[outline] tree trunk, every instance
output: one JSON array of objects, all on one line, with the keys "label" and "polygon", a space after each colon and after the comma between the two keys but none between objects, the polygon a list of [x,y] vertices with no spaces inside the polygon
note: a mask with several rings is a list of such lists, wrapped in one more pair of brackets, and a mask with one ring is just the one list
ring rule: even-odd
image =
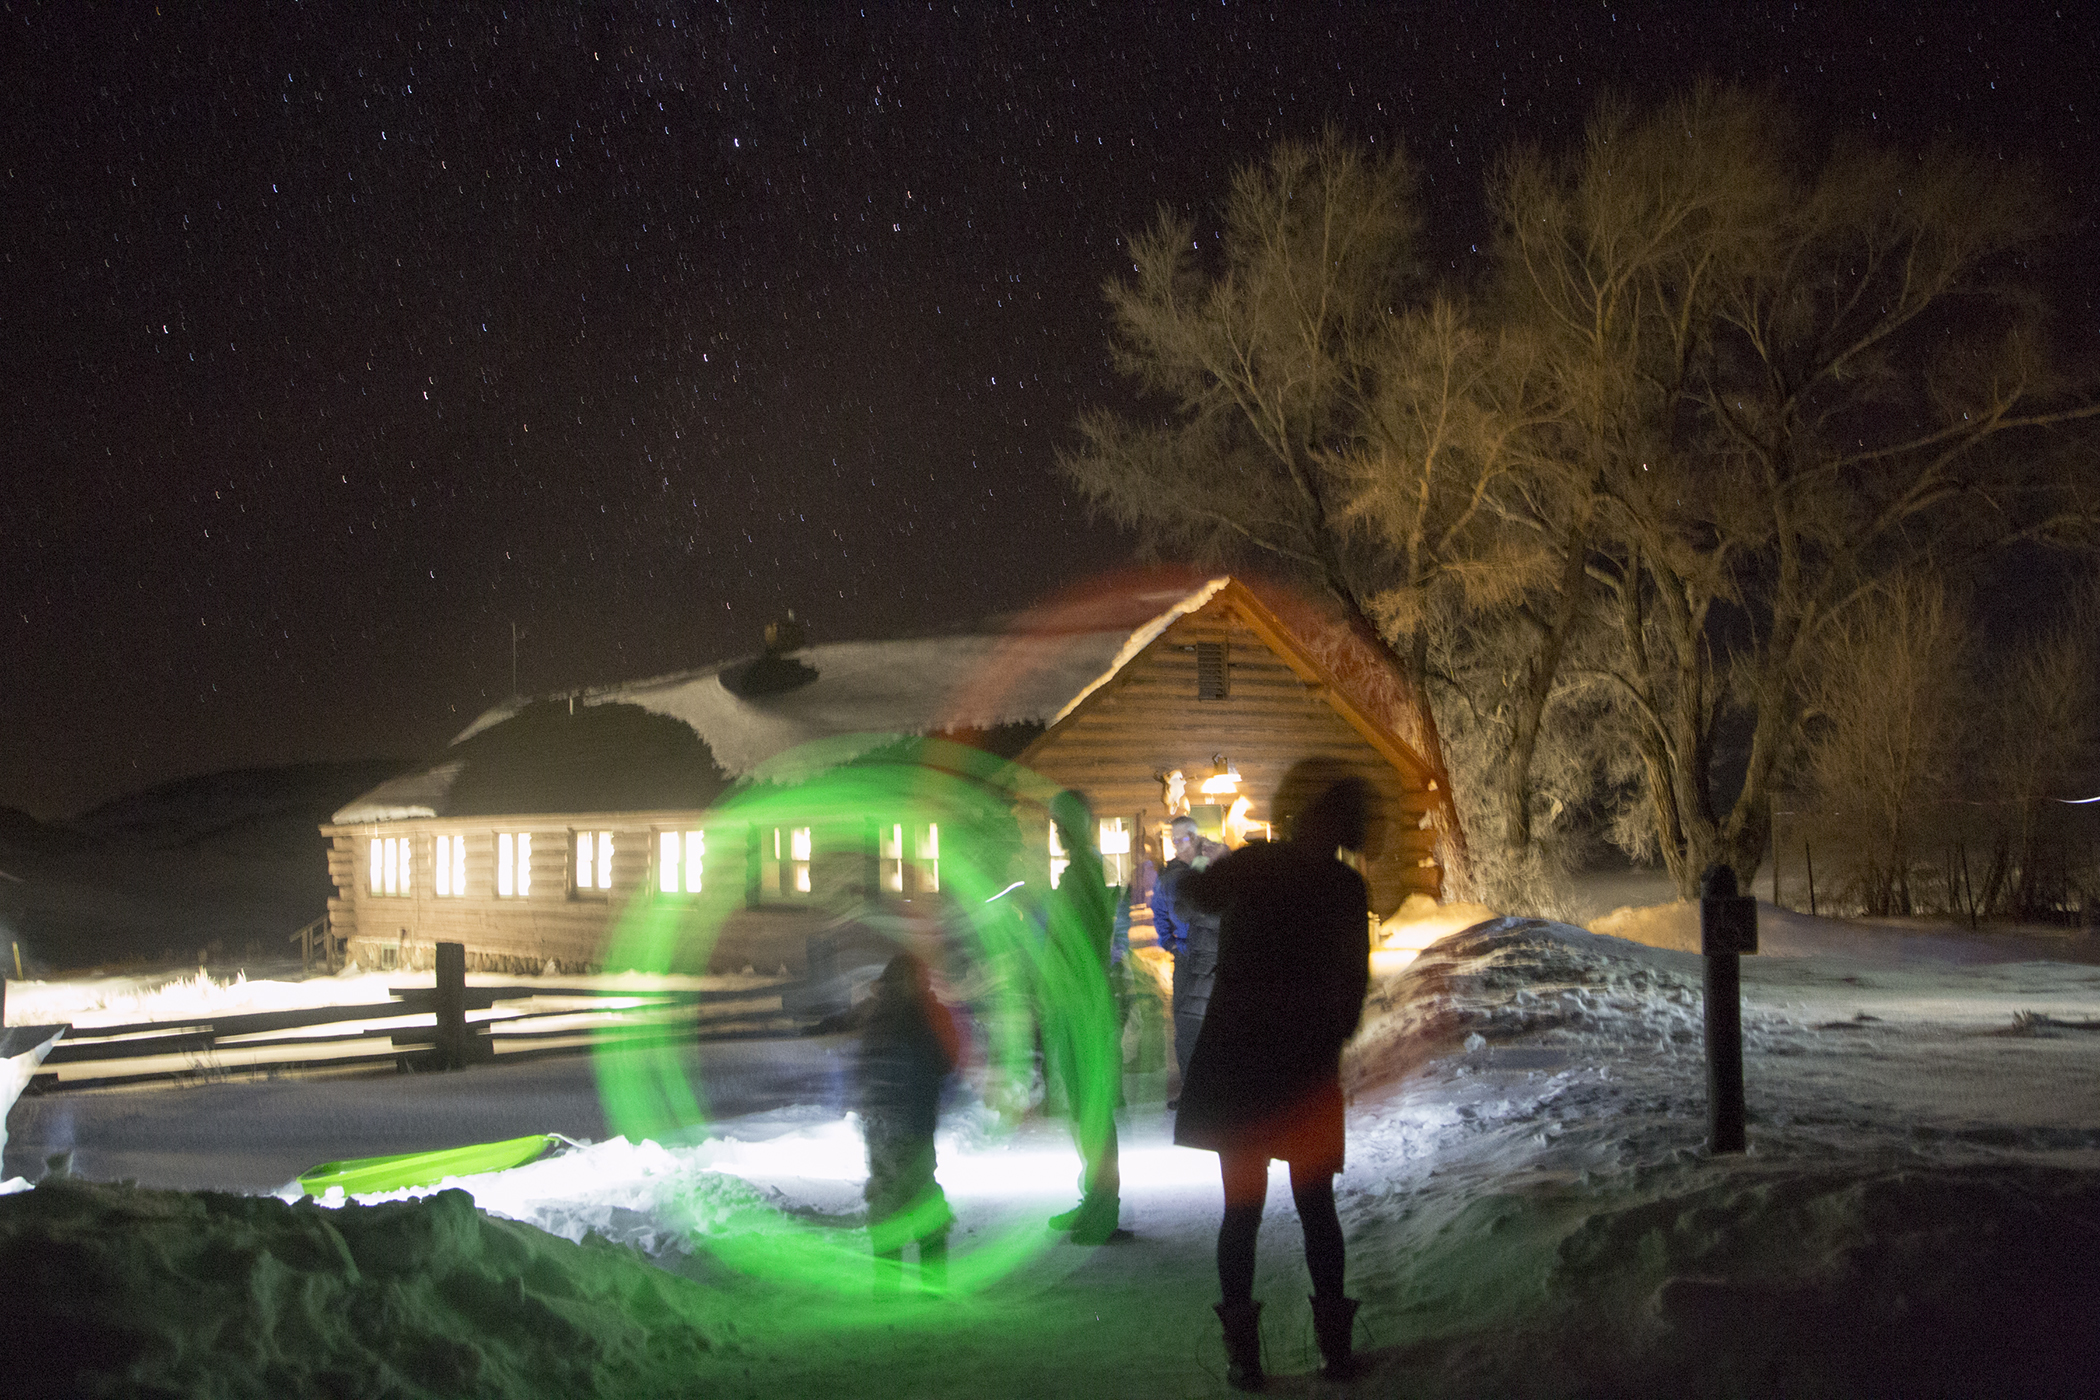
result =
[{"label": "tree trunk", "polygon": [[1543,720],[1556,686],[1570,636],[1579,618],[1586,578],[1587,529],[1581,523],[1571,528],[1564,544],[1563,568],[1551,606],[1517,692],[1510,742],[1497,764],[1495,804],[1501,822],[1503,850],[1512,861],[1520,861],[1530,853],[1534,840],[1531,813],[1533,791],[1532,768],[1544,727]]}]

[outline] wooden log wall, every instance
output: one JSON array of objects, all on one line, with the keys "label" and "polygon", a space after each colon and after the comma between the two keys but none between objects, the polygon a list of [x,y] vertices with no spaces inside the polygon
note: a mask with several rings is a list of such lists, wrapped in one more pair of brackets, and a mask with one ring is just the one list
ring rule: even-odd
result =
[{"label": "wooden log wall", "polygon": [[[1434,859],[1435,834],[1426,823],[1433,802],[1425,776],[1400,770],[1328,702],[1324,682],[1292,667],[1224,606],[1216,604],[1174,622],[1114,679],[1021,755],[1020,761],[1046,778],[1085,794],[1099,817],[1141,813],[1148,854],[1160,861],[1159,832],[1165,817],[1159,773],[1179,769],[1187,777],[1192,802],[1207,802],[1194,789],[1215,772],[1214,755],[1222,754],[1239,771],[1256,820],[1268,819],[1277,786],[1290,766],[1305,759],[1333,760],[1366,777],[1379,797],[1383,844],[1369,871],[1374,910],[1388,916],[1410,894],[1440,895],[1442,874]],[[1198,699],[1198,644],[1223,644],[1227,687],[1220,699]],[[1047,841],[1045,834],[1024,832],[1031,841]]]},{"label": "wooden log wall", "polygon": [[[541,972],[550,961],[562,972],[593,971],[601,964],[617,920],[637,897],[693,905],[692,897],[658,894],[657,839],[661,831],[705,830],[704,891],[719,916],[725,903],[734,907],[711,928],[712,946],[693,950],[705,962],[689,971],[802,970],[805,937],[863,898],[880,866],[873,843],[879,834],[863,817],[814,826],[810,892],[797,891],[792,859],[773,860],[770,827],[760,833],[761,877],[757,907],[745,908],[751,851],[747,823],[709,812],[691,810],[415,820],[323,828],[331,839],[330,872],[338,892],[329,903],[332,932],[348,940],[348,954],[367,969],[428,968],[437,942],[461,942],[468,948],[469,966],[479,971]],[[580,891],[570,887],[575,832],[614,832],[612,889]],[[371,841],[405,837],[413,854],[409,892],[390,896],[370,889]],[[531,892],[521,897],[496,895],[498,834],[531,835]],[[436,891],[436,845],[440,836],[465,839],[465,894],[440,896]],[[907,826],[907,842],[919,828]]]},{"label": "wooden log wall", "polygon": [[[582,971],[599,963],[613,921],[638,890],[654,889],[656,832],[704,827],[700,812],[558,814],[501,818],[429,819],[323,828],[332,840],[331,873],[339,892],[330,904],[332,931],[349,937],[349,953],[363,968],[428,967],[437,942],[460,942],[468,946],[470,966],[480,970],[540,971],[551,961],[560,971]],[[574,832],[614,831],[612,889],[580,891],[570,888]],[[412,852],[412,881],[407,894],[375,894],[368,869],[373,838],[406,837]],[[529,894],[506,897],[496,895],[498,833],[531,835]],[[465,894],[439,896],[436,891],[436,844],[439,836],[464,838]],[[743,853],[739,845],[732,866],[710,848],[706,878],[741,878]]]}]

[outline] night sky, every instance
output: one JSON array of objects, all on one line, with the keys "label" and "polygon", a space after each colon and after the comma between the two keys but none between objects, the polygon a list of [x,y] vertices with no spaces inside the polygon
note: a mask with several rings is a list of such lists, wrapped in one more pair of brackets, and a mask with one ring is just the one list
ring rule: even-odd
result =
[{"label": "night sky", "polygon": [[1461,278],[1484,269],[1483,166],[1512,140],[1569,141],[1603,92],[1654,100],[1701,74],[1771,85],[1818,127],[1959,138],[2042,163],[2080,228],[2059,277],[2074,334],[2092,348],[2100,29],[2089,5],[1684,4],[1170,5],[394,4],[0,5],[5,141],[0,161],[0,801],[53,820],[165,778],[240,766],[430,753],[511,688],[511,626],[527,693],[646,676],[753,650],[763,623],[792,606],[818,641],[944,628],[1021,605],[1129,559],[1133,541],[1086,519],[1053,473],[1082,406],[1130,402],[1107,363],[1101,281],[1120,271],[1119,240],[1163,202],[1207,217],[1235,167],[1330,121],[1358,140],[1402,143],[1423,165],[1431,258]]}]

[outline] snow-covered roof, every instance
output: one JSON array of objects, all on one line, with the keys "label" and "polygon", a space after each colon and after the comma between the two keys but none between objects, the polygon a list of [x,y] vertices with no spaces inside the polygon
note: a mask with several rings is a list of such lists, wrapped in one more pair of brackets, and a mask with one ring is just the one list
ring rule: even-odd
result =
[{"label": "snow-covered roof", "polygon": [[459,760],[434,764],[390,779],[335,813],[333,820],[338,823],[366,823],[434,817],[445,808],[447,794],[464,765]]},{"label": "snow-covered roof", "polygon": [[809,742],[864,733],[864,746],[824,746],[829,762],[842,762],[897,735],[1048,721],[1113,663],[1129,632],[1121,629],[1057,635],[971,635],[818,645],[796,653],[794,659],[815,670],[815,680],[782,694],[740,697],[722,683],[731,666],[612,688],[586,697],[588,703],[626,702],[685,721],[707,742],[726,772],[741,779],[776,757]]},{"label": "snow-covered roof", "polygon": [[[731,780],[793,781],[893,742],[895,737],[1054,722],[1116,673],[1177,618],[1202,607],[1226,582],[1220,577],[1192,590],[1182,587],[1140,592],[1061,611],[1046,625],[1022,625],[1013,631],[821,644],[795,650],[787,660],[815,672],[808,682],[761,695],[738,683],[753,658],[743,657],[687,672],[593,689],[573,696],[575,707],[627,705],[682,721],[703,741]],[[334,814],[336,822],[347,824],[444,815],[462,765],[443,761],[388,782]],[[453,741],[454,750],[519,714],[532,702],[518,701],[488,710]]]}]

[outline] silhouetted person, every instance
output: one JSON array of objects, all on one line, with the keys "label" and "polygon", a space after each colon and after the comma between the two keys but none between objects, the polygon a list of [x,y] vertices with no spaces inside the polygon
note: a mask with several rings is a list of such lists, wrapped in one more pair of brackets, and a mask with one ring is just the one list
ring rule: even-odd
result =
[{"label": "silhouetted person", "polygon": [[1174,818],[1169,829],[1174,854],[1160,875],[1150,901],[1159,946],[1173,957],[1172,1008],[1175,1053],[1179,1075],[1185,1083],[1193,1047],[1199,1034],[1213,986],[1218,946],[1218,914],[1193,908],[1180,898],[1181,879],[1193,870],[1204,868],[1229,852],[1222,843],[1202,837],[1196,819],[1185,814]]},{"label": "silhouetted person", "polygon": [[1114,1113],[1121,1082],[1120,1030],[1109,975],[1114,910],[1095,843],[1093,815],[1082,797],[1065,790],[1051,800],[1050,815],[1068,862],[1058,883],[1043,902],[1046,935],[1040,970],[1042,1032],[1048,1072],[1065,1088],[1075,1142],[1083,1161],[1081,1203],[1049,1221],[1053,1229],[1069,1230],[1074,1244],[1104,1244],[1117,1230],[1120,1204],[1119,1147]]},{"label": "silhouetted person", "polygon": [[1258,1305],[1252,1297],[1256,1242],[1271,1159],[1287,1161],[1312,1282],[1315,1329],[1329,1377],[1352,1373],[1351,1333],[1357,1302],[1344,1296],[1344,1244],[1334,1200],[1333,1177],[1344,1165],[1344,1124],[1338,1057],[1359,1021],[1368,982],[1368,890],[1361,875],[1337,858],[1338,850],[1365,851],[1372,789],[1361,778],[1342,778],[1304,804],[1301,795],[1314,778],[1303,764],[1286,777],[1274,806],[1293,838],[1280,844],[1250,844],[1180,882],[1185,901],[1220,914],[1219,958],[1211,1001],[1191,1056],[1176,1123],[1175,1143],[1219,1152],[1225,1208],[1216,1250],[1222,1297],[1216,1309],[1224,1328],[1231,1385],[1248,1390],[1262,1385]]},{"label": "silhouetted person", "polygon": [[959,1037],[953,1018],[933,994],[927,966],[910,952],[892,957],[878,981],[860,1047],[860,1101],[869,1173],[865,1189],[878,1295],[893,1294],[899,1286],[903,1246],[916,1241],[921,1290],[935,1293],[945,1288],[946,1242],[953,1215],[935,1178],[935,1136],[941,1093],[959,1058]]}]

